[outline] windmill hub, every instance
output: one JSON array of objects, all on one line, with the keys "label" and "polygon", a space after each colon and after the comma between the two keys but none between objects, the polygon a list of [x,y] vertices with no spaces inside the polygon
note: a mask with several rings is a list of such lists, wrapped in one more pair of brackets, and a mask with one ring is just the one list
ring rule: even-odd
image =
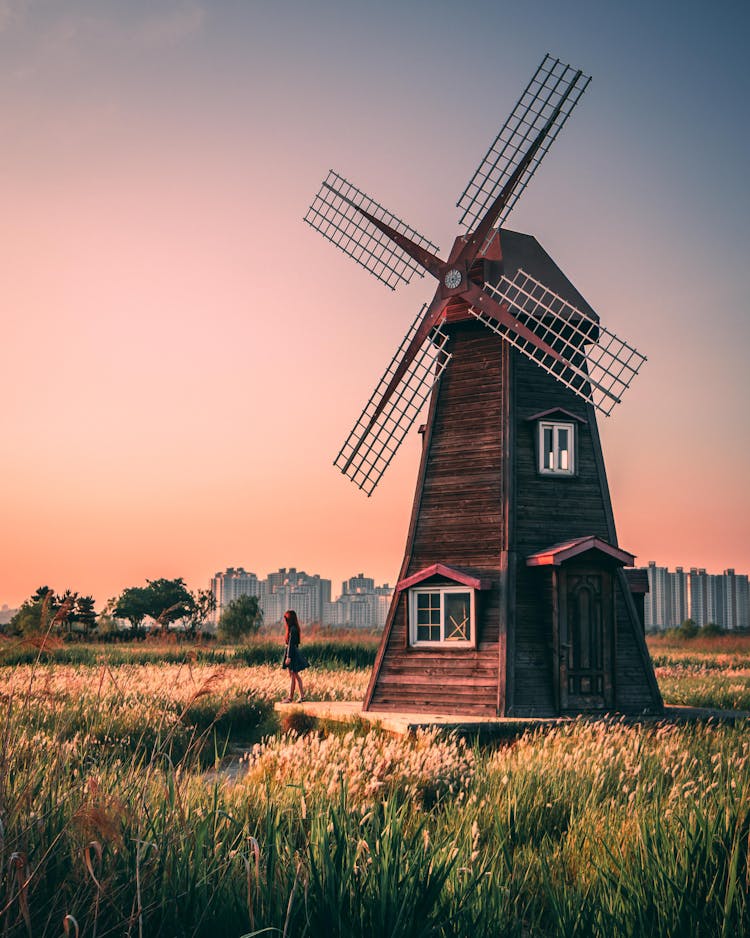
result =
[{"label": "windmill hub", "polygon": [[456,268],[450,268],[444,277],[444,283],[447,288],[451,290],[458,288],[461,284],[463,280],[463,276],[460,270]]}]

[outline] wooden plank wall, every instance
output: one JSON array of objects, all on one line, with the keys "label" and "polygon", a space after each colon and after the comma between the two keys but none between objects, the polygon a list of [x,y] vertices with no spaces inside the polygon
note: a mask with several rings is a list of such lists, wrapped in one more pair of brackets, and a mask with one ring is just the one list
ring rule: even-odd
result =
[{"label": "wooden plank wall", "polygon": [[[417,492],[402,578],[438,562],[493,580],[493,589],[480,595],[477,649],[414,649],[408,645],[406,593],[392,607],[371,685],[370,709],[488,714],[497,712],[499,686],[511,688],[505,711],[508,715],[545,715],[555,713],[552,634],[552,592],[550,571],[526,568],[525,557],[561,541],[594,534],[616,545],[616,535],[597,429],[588,405],[516,351],[511,352],[512,393],[504,403],[501,341],[474,321],[449,325],[453,358],[443,376],[432,407],[423,485]],[[659,707],[661,703],[645,647],[638,643],[635,607],[623,597],[623,581],[616,580],[617,639],[615,683],[616,705],[626,713]],[[527,417],[559,406],[582,419],[577,425],[577,474],[571,478],[541,476],[537,473],[535,426]],[[519,265],[580,308],[592,313],[586,302],[535,240],[529,236],[503,231],[502,242],[507,274],[512,277]],[[514,635],[507,637],[511,656],[501,683],[498,662],[501,601]],[[503,548],[510,568],[518,572],[510,579],[508,597],[501,597],[498,585]],[[514,460],[511,472],[503,466],[503,439],[512,433]],[[506,513],[503,504],[503,474],[513,481]],[[504,423],[503,404],[507,403],[511,424]]]},{"label": "wooden plank wall", "polygon": [[[580,536],[596,535],[611,543],[613,538],[606,502],[600,484],[597,454],[598,438],[593,438],[588,422],[586,404],[521,355],[515,363],[516,411],[516,506],[514,547],[519,557],[516,599],[517,612],[515,674],[516,688],[513,711],[514,715],[538,715],[554,711],[551,686],[546,678],[552,667],[552,639],[547,592],[551,577],[542,570],[524,568],[523,557],[557,543]],[[659,708],[662,702],[654,695],[647,670],[651,667],[637,647],[636,631],[641,627],[631,616],[620,585],[616,579],[617,638],[615,660],[615,700],[617,709],[623,712],[639,712],[646,708]],[[577,423],[576,477],[556,478],[539,475],[536,466],[536,421],[528,422],[527,417],[558,405],[583,419],[587,423]]]},{"label": "wooden plank wall", "polygon": [[499,592],[497,586],[502,535],[501,466],[501,349],[499,340],[479,323],[469,322],[450,326],[452,361],[441,379],[430,436],[430,447],[405,577],[438,562],[490,579],[494,587],[477,595],[477,649],[417,649],[408,646],[406,593],[396,607],[370,705],[372,710],[415,710],[490,715],[495,713],[498,675]]},{"label": "wooden plank wall", "polygon": [[[515,693],[511,712],[516,715],[537,715],[554,711],[553,688],[549,678],[552,666],[551,601],[551,575],[525,568],[525,557],[561,541],[594,534],[616,545],[616,535],[598,432],[592,432],[590,406],[518,352],[513,353],[514,386],[515,478],[513,545],[518,564],[516,583],[516,651],[514,665]],[[631,621],[630,606],[623,597],[621,585],[616,579],[617,646],[616,650],[615,697],[618,708],[628,713],[660,705],[649,660],[638,647],[637,621]],[[577,424],[576,475],[572,477],[541,476],[537,471],[536,422],[527,418],[558,406],[580,418]],[[581,309],[591,311],[585,301],[534,238],[505,231],[502,242],[508,277],[520,266]]]}]

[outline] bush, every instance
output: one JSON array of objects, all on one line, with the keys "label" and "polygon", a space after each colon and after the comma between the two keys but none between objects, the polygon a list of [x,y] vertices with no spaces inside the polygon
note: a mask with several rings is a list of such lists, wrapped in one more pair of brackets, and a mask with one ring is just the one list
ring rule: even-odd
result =
[{"label": "bush", "polygon": [[227,605],[221,616],[218,627],[219,638],[226,641],[240,641],[249,635],[257,633],[262,623],[263,615],[257,596],[241,595]]},{"label": "bush", "polygon": [[696,637],[699,631],[699,628],[693,619],[690,618],[683,621],[676,631],[683,638],[690,639]]}]

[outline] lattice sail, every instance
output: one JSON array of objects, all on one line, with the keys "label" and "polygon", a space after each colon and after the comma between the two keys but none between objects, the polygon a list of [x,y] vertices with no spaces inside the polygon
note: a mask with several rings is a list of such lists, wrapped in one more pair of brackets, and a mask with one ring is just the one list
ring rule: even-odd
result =
[{"label": "lattice sail", "polygon": [[458,201],[457,206],[464,211],[459,221],[468,231],[472,231],[518,166],[531,144],[543,129],[559,106],[560,110],[553,122],[543,142],[520,179],[504,209],[493,223],[494,227],[502,225],[588,85],[590,78],[574,68],[546,55]]},{"label": "lattice sail", "polygon": [[424,270],[404,251],[374,225],[359,213],[358,206],[434,254],[439,254],[439,248],[331,169],[303,219],[393,290],[400,280],[407,284],[415,272],[424,276]]},{"label": "lattice sail", "polygon": [[641,353],[601,325],[597,319],[576,308],[519,268],[512,281],[505,277],[495,286],[485,283],[485,291],[498,303],[507,303],[512,314],[566,361],[561,362],[483,311],[471,307],[469,312],[563,384],[608,416],[647,359]]},{"label": "lattice sail", "polygon": [[373,423],[372,418],[380,404],[392,378],[423,318],[426,309],[424,305],[402,342],[382,378],[333,463],[339,469],[369,496],[374,489],[421,410],[451,357],[445,348],[448,337],[439,324],[434,328],[408,368],[404,376]]}]

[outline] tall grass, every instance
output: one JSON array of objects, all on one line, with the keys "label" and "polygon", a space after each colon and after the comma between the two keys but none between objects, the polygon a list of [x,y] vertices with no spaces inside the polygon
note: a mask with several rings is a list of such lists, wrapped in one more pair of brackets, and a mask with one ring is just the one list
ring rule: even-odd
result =
[{"label": "tall grass", "polygon": [[[225,646],[190,644],[169,644],[145,643],[137,645],[115,646],[80,644],[45,643],[40,653],[39,648],[27,642],[6,640],[0,647],[0,666],[33,665],[40,660],[46,663],[91,666],[96,666],[104,662],[111,668],[140,664],[193,664],[233,666],[280,665],[283,651],[281,639],[255,638],[241,645]],[[364,636],[349,640],[345,637],[325,636],[304,641],[305,654],[316,668],[324,670],[339,670],[343,668],[371,668],[375,658],[377,643],[372,637]]]},{"label": "tall grass", "polygon": [[[255,744],[235,776],[207,770],[237,723],[254,728],[285,682],[278,666],[214,667],[191,662],[181,665],[64,666],[51,664],[0,670],[0,933],[4,936],[105,936],[323,935],[460,936],[473,934],[621,938],[750,934],[750,738],[747,724],[629,725],[619,721],[583,722],[525,735],[510,745],[488,750],[431,732],[402,740],[360,729],[348,733],[269,736]],[[351,693],[365,674],[348,670],[312,675],[322,694]]]}]

